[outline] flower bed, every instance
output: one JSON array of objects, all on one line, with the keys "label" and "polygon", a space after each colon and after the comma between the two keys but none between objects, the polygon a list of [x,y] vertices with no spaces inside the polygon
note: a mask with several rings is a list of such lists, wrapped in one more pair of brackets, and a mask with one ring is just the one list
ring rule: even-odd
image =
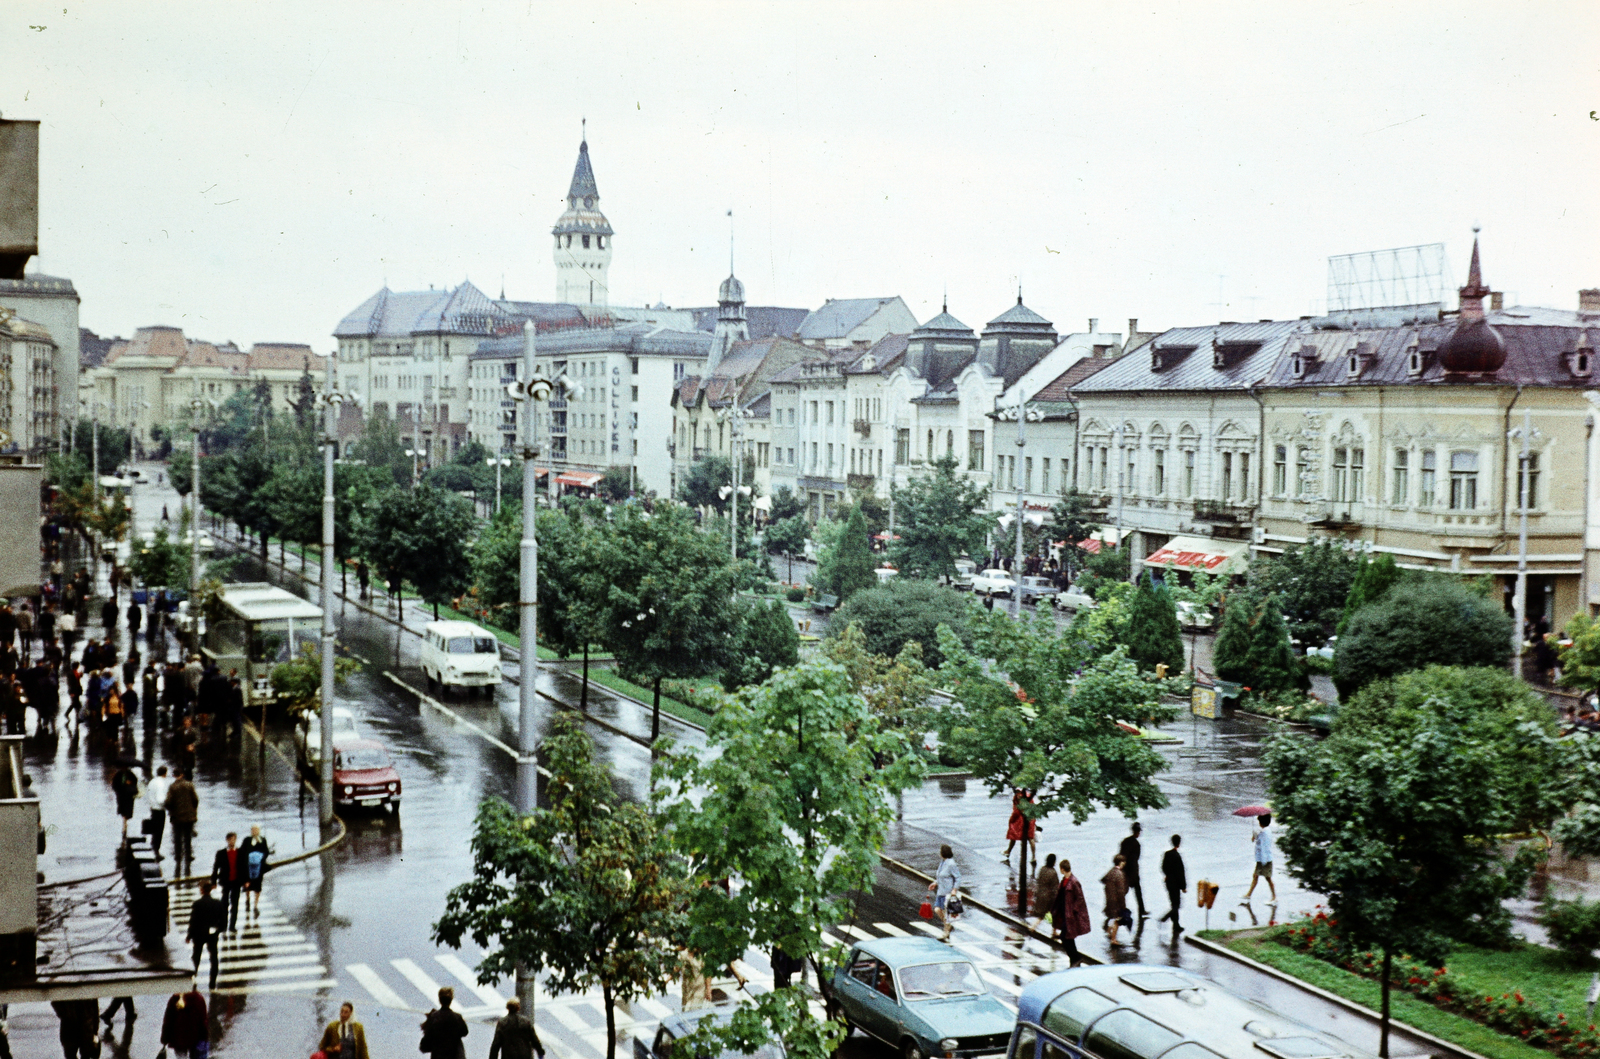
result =
[{"label": "flower bed", "polygon": [[[1590,1057],[1600,1053],[1600,1032],[1577,1011],[1578,1022],[1571,1020],[1565,1012],[1526,997],[1521,989],[1509,989],[1498,994],[1480,987],[1482,983],[1446,967],[1429,967],[1397,954],[1392,964],[1391,986],[1448,1011],[1482,1024],[1508,1036],[1565,1057]],[[1325,961],[1368,979],[1381,980],[1382,958],[1380,953],[1356,950],[1339,934],[1337,920],[1321,910],[1296,922],[1269,929],[1267,939]]]}]

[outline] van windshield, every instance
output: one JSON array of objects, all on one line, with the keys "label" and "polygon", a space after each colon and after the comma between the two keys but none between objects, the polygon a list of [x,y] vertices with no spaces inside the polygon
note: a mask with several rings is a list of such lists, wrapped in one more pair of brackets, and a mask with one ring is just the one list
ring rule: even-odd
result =
[{"label": "van windshield", "polygon": [[486,637],[454,637],[447,640],[447,651],[451,654],[493,654],[497,653],[496,641],[492,638]]}]

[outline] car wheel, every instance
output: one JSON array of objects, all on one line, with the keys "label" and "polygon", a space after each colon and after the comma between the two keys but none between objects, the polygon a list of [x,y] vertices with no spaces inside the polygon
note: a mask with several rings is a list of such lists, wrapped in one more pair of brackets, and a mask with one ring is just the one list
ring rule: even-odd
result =
[{"label": "car wheel", "polygon": [[907,1038],[902,1044],[901,1050],[902,1054],[902,1059],[924,1059],[924,1054],[921,1048],[913,1039]]},{"label": "car wheel", "polygon": [[435,681],[431,674],[426,670],[424,670],[425,681],[428,692],[431,693],[435,690]]}]

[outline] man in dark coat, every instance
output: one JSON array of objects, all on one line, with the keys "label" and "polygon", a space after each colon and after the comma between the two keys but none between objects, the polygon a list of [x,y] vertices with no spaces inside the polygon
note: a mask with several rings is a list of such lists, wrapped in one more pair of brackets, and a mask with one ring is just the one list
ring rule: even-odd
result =
[{"label": "man in dark coat", "polygon": [[17,631],[17,622],[15,614],[9,602],[0,602],[0,645],[13,645]]},{"label": "man in dark coat", "polygon": [[463,1017],[451,1007],[454,996],[453,988],[446,986],[438,991],[439,1007],[427,1013],[422,1026],[422,1040],[418,1049],[435,1059],[464,1059],[464,1039],[468,1034],[468,1028]]},{"label": "man in dark coat", "polygon": [[98,1018],[98,1001],[94,999],[52,1001],[51,1005],[60,1020],[59,1038],[66,1059],[88,1059],[99,1056],[101,1051]]},{"label": "man in dark coat", "polygon": [[1183,931],[1179,919],[1181,895],[1187,891],[1187,883],[1185,865],[1179,850],[1181,843],[1181,835],[1175,834],[1171,836],[1171,848],[1163,854],[1161,867],[1170,904],[1170,911],[1161,917],[1162,923],[1170,918],[1174,926],[1174,935]]},{"label": "man in dark coat", "polygon": [[109,599],[103,603],[101,610],[101,622],[108,640],[114,637],[118,613],[118,608],[115,600]]},{"label": "man in dark coat", "polygon": [[126,611],[126,619],[129,632],[130,645],[137,636],[142,624],[143,614],[142,607],[131,599]]},{"label": "man in dark coat", "polygon": [[218,970],[218,940],[224,925],[224,908],[221,902],[211,895],[211,882],[207,880],[200,883],[201,896],[192,903],[186,939],[192,944],[196,978],[198,981],[202,951],[208,948],[210,953],[210,967],[209,988],[215,990],[217,986]]},{"label": "man in dark coat", "polygon": [[545,1050],[531,1021],[520,1014],[520,1002],[516,997],[506,1001],[507,1014],[497,1021],[494,1035],[487,1059],[531,1059],[534,1054],[543,1059]]},{"label": "man in dark coat", "polygon": [[1142,828],[1138,822],[1134,822],[1131,827],[1131,834],[1122,840],[1119,851],[1124,859],[1123,874],[1126,881],[1127,890],[1132,892],[1136,899],[1139,919],[1149,918],[1143,900],[1139,869],[1141,849],[1139,838]]},{"label": "man in dark coat", "polygon": [[226,846],[215,853],[211,876],[212,882],[222,888],[222,903],[228,914],[227,929],[231,932],[236,931],[240,896],[247,881],[246,856],[237,846],[237,832],[229,832],[226,836]]}]

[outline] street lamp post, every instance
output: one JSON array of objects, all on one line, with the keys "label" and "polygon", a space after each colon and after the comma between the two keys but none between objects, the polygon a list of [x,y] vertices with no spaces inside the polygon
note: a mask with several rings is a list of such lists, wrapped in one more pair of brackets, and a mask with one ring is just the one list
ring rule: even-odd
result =
[{"label": "street lamp post", "polygon": [[[729,425],[730,451],[732,455],[731,486],[728,491],[731,507],[730,549],[733,561],[737,563],[737,532],[740,465],[739,440],[743,437],[744,420],[753,417],[753,413],[748,409],[739,409],[736,403],[718,414],[719,419],[726,421]],[[747,494],[754,491],[744,487]]]},{"label": "street lamp post", "polygon": [[[1024,535],[1023,526],[1025,510],[1025,481],[1021,475],[1016,475],[1016,540],[1014,564],[1013,617],[1020,618],[1023,598],[1022,583],[1022,571],[1024,559]],[[1016,443],[1019,457],[1025,459],[1023,452],[1025,445],[1025,424],[1029,421],[1040,421],[1043,413],[1037,409],[1028,408],[1019,389],[1016,413],[1018,432]],[[1026,900],[1024,887],[1022,901]],[[1026,911],[1024,905],[1022,915]]]},{"label": "street lamp post", "polygon": [[486,459],[485,463],[495,468],[495,498],[494,511],[497,515],[501,509],[501,497],[502,487],[501,470],[503,466],[509,466],[511,462],[509,458],[502,456],[496,456]]},{"label": "street lamp post", "polygon": [[192,414],[191,432],[192,436],[191,448],[190,535],[189,620],[191,630],[196,639],[194,646],[198,648],[198,620],[197,604],[200,575],[199,550],[200,502],[200,470],[199,447],[201,427],[201,413],[205,405],[196,385],[195,394],[190,403]]},{"label": "street lamp post", "polygon": [[1531,427],[1531,411],[1525,408],[1523,426],[1508,432],[1511,439],[1520,441],[1519,468],[1519,547],[1515,595],[1515,623],[1512,636],[1513,651],[1511,661],[1512,674],[1520,675],[1527,609],[1528,525],[1528,511],[1530,495],[1530,447],[1532,440],[1539,433]]},{"label": "street lamp post", "polygon": [[412,484],[415,488],[419,478],[419,474],[418,459],[420,451],[420,447],[416,448],[406,448],[405,455],[413,460],[413,471]]},{"label": "street lamp post", "polygon": [[343,397],[335,388],[335,353],[330,353],[327,358],[324,403],[324,488],[322,504],[322,543],[320,567],[322,623],[321,628],[320,684],[321,688],[319,778],[319,819],[323,827],[332,824],[334,816],[333,783],[333,716],[336,633],[334,622],[334,599],[333,566],[335,551],[335,515],[334,472],[338,409]]}]

